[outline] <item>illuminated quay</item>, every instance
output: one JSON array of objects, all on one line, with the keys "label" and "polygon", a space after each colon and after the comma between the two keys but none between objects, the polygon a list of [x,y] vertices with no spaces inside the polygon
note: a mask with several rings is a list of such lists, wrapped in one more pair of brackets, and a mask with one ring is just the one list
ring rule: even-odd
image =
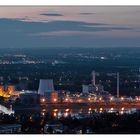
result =
[{"label": "illuminated quay", "polygon": [[44,104],[40,104],[43,106],[41,107],[47,109],[51,110],[56,108],[61,109],[67,109],[65,108],[76,109],[74,108],[78,109],[82,108],[86,109],[90,108],[94,109],[97,108],[95,109],[104,108],[115,108],[119,109],[124,108],[135,108],[139,109],[140,107],[140,101],[139,103],[135,102],[130,102],[132,103],[128,102],[122,102],[124,103],[116,102],[118,103],[114,102],[110,103],[103,102],[105,103],[99,103],[95,102],[97,103],[56,103],[48,104],[50,103],[46,104],[48,103]]}]

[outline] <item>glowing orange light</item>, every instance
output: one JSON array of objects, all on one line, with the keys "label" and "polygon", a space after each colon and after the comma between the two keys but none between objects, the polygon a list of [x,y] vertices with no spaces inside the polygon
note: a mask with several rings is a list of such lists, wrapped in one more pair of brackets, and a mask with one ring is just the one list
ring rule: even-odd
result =
[{"label": "glowing orange light", "polygon": [[41,102],[45,102],[46,101],[44,97],[43,99],[42,97]]},{"label": "glowing orange light", "polygon": [[68,101],[68,98],[66,98],[65,101]]},{"label": "glowing orange light", "polygon": [[110,100],[111,102],[113,99],[113,97],[111,97]]},{"label": "glowing orange light", "polygon": [[101,102],[102,98],[102,97],[100,97],[99,99]]},{"label": "glowing orange light", "polygon": [[52,100],[55,102],[57,102],[57,99],[55,98]]},{"label": "glowing orange light", "polygon": [[91,99],[92,98],[88,98],[89,102]]},{"label": "glowing orange light", "polygon": [[89,112],[90,111],[93,109],[89,108]]},{"label": "glowing orange light", "polygon": [[55,117],[58,115],[54,112],[53,115]]},{"label": "glowing orange light", "polygon": [[122,107],[121,110],[124,111],[124,107]]},{"label": "glowing orange light", "polygon": [[104,110],[102,109],[104,108],[100,108],[100,111]]},{"label": "glowing orange light", "polygon": [[42,112],[46,112],[46,109],[42,109]]},{"label": "glowing orange light", "polygon": [[112,111],[113,109],[114,108],[109,109]]},{"label": "glowing orange light", "polygon": [[9,98],[11,96],[15,89],[15,87],[11,86],[6,86],[6,90],[4,90],[5,86],[0,86],[0,96],[7,98]]},{"label": "glowing orange light", "polygon": [[121,97],[121,100],[124,100],[124,97]]},{"label": "glowing orange light", "polygon": [[55,109],[52,111],[56,112],[59,110],[57,109]]},{"label": "glowing orange light", "polygon": [[64,110],[67,112],[70,110],[68,109]]}]

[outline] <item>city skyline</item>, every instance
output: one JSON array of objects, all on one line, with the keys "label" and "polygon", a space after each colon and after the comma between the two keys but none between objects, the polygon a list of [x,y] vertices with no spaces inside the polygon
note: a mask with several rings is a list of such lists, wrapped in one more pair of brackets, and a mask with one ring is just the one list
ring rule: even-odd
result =
[{"label": "city skyline", "polygon": [[139,47],[140,45],[139,36],[140,38],[140,24],[139,26],[140,18],[139,20],[140,7],[136,7],[130,6],[131,7],[117,6],[59,6],[25,7],[0,7],[0,30],[1,30],[0,34],[1,40],[0,44],[1,48],[25,48],[54,47],[99,47]]}]

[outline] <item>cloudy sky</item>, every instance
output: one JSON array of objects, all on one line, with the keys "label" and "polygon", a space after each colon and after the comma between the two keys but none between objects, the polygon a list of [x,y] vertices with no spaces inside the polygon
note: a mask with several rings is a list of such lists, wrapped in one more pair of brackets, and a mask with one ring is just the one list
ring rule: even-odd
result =
[{"label": "cloudy sky", "polygon": [[101,6],[103,7],[88,6],[82,7],[84,6],[75,7],[77,6],[71,7],[65,6],[61,7],[59,6],[55,7],[50,6],[34,7],[6,7],[2,6],[4,7],[0,7],[0,48],[9,47],[16,47],[20,48],[25,47],[140,47],[140,7],[109,7]]}]

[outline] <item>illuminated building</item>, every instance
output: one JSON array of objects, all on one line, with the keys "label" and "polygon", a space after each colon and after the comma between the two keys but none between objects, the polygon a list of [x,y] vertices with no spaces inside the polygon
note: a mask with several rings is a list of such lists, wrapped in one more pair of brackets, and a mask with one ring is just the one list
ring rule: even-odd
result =
[{"label": "illuminated building", "polygon": [[58,92],[55,91],[51,93],[51,102],[54,103],[58,103]]},{"label": "illuminated building", "polygon": [[0,96],[5,97],[7,98],[11,96],[15,90],[15,86],[0,86]]},{"label": "illuminated building", "polygon": [[96,84],[96,74],[94,70],[92,73],[92,77],[91,84],[86,85],[82,85],[82,93],[86,94],[86,93],[91,95],[92,94],[106,96],[108,96],[110,94],[106,91],[104,91],[104,87],[100,84]]}]

